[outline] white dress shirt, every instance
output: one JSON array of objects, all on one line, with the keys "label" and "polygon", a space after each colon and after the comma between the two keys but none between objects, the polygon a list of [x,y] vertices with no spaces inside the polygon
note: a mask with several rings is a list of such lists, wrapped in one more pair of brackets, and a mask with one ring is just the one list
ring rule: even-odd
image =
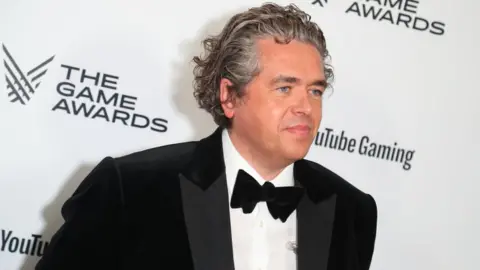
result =
[{"label": "white dress shirt", "polygon": [[[289,248],[289,243],[296,241],[296,212],[295,210],[283,224],[280,219],[274,220],[269,212],[265,202],[259,202],[251,214],[244,214],[241,208],[235,209],[230,208],[230,216],[235,270],[292,270],[296,269],[296,254]],[[223,149],[226,171],[226,177],[230,201],[238,170],[242,169],[254,177],[262,186],[265,181],[246,161],[237,151],[231,141],[227,131],[225,129],[222,135]],[[293,186],[294,182],[293,177],[293,164],[286,168],[274,179],[269,181],[276,186]]]}]

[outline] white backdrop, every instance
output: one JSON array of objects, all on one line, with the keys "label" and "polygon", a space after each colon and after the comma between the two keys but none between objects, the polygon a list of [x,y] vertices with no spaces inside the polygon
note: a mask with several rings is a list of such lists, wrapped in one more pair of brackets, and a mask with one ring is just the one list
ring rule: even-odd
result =
[{"label": "white backdrop", "polygon": [[[150,147],[201,138],[213,131],[214,125],[210,117],[197,109],[192,96],[192,72],[191,57],[201,51],[200,41],[208,34],[218,32],[231,14],[263,2],[253,0],[231,1],[212,0],[166,1],[87,0],[83,1],[14,1],[0,0],[0,37],[2,60],[0,86],[0,270],[32,269],[50,238],[61,224],[60,207],[96,163],[106,155],[117,156]],[[275,1],[281,4],[294,3],[311,14],[325,31],[336,74],[335,90],[325,100],[324,118],[320,133],[333,133],[357,140],[353,152],[314,145],[308,157],[328,167],[376,198],[379,210],[378,235],[372,270],[453,270],[478,270],[480,203],[478,193],[480,173],[476,166],[480,159],[478,138],[480,134],[478,77],[479,49],[480,2],[471,0],[398,0],[376,1],[328,0]],[[370,156],[362,150],[373,148],[372,143],[414,152],[407,164]],[[20,88],[14,79],[23,80]]]}]

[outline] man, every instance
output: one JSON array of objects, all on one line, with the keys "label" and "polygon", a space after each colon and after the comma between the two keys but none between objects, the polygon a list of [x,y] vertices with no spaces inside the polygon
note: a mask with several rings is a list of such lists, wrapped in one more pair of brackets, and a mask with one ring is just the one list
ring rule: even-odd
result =
[{"label": "man", "polygon": [[370,268],[376,235],[377,209],[373,197],[357,189],[337,175],[320,165],[304,159],[319,127],[322,113],[322,95],[334,75],[325,60],[328,56],[324,35],[318,26],[309,20],[309,16],[293,5],[283,7],[273,4],[266,4],[234,16],[219,35],[205,40],[206,57],[195,57],[195,96],[201,108],[211,113],[219,128],[210,136],[202,140],[154,148],[119,158],[107,157],[88,175],[61,210],[66,222],[55,235],[36,269],[40,270],[105,269],[285,270],[289,269],[310,270],[365,270]]}]

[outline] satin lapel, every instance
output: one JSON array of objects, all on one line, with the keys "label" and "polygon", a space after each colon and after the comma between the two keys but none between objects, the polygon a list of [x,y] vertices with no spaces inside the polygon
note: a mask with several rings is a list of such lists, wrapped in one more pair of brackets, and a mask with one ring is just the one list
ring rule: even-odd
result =
[{"label": "satin lapel", "polygon": [[297,185],[304,187],[306,191],[306,195],[301,200],[297,209],[297,254],[298,270],[327,270],[330,253],[330,249],[334,225],[337,196],[334,191],[335,190],[329,181],[329,179],[314,168],[314,164],[305,160],[301,160],[295,163],[294,170],[294,175]]},{"label": "satin lapel", "polygon": [[297,251],[298,261],[298,270],[327,270],[332,233],[335,214],[336,195],[334,194],[327,199],[316,204],[310,200],[309,196],[304,196],[297,209],[297,241],[298,247]]},{"label": "satin lapel", "polygon": [[184,215],[195,270],[233,270],[234,268],[229,211],[228,193],[224,174],[205,191],[180,174]]},{"label": "satin lapel", "polygon": [[184,216],[195,270],[234,270],[228,195],[225,173],[225,167],[222,146],[222,142],[221,135],[222,131],[219,127],[213,134],[199,142],[193,154],[188,166],[179,175],[181,187]]}]

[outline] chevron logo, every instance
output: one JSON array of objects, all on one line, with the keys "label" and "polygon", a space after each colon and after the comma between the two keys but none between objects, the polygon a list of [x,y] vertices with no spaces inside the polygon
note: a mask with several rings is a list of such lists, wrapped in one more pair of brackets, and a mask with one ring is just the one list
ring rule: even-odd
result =
[{"label": "chevron logo", "polygon": [[319,6],[324,7],[324,4],[325,6],[328,2],[328,0],[316,0],[314,1],[310,4],[314,5],[318,4]]},{"label": "chevron logo", "polygon": [[23,105],[30,101],[31,97],[39,86],[41,82],[41,78],[47,73],[47,65],[53,60],[55,56],[49,58],[26,72],[21,69],[4,44],[2,44],[3,51],[5,55],[4,61],[4,65],[6,69],[5,76],[8,95],[11,103],[19,103]]}]

